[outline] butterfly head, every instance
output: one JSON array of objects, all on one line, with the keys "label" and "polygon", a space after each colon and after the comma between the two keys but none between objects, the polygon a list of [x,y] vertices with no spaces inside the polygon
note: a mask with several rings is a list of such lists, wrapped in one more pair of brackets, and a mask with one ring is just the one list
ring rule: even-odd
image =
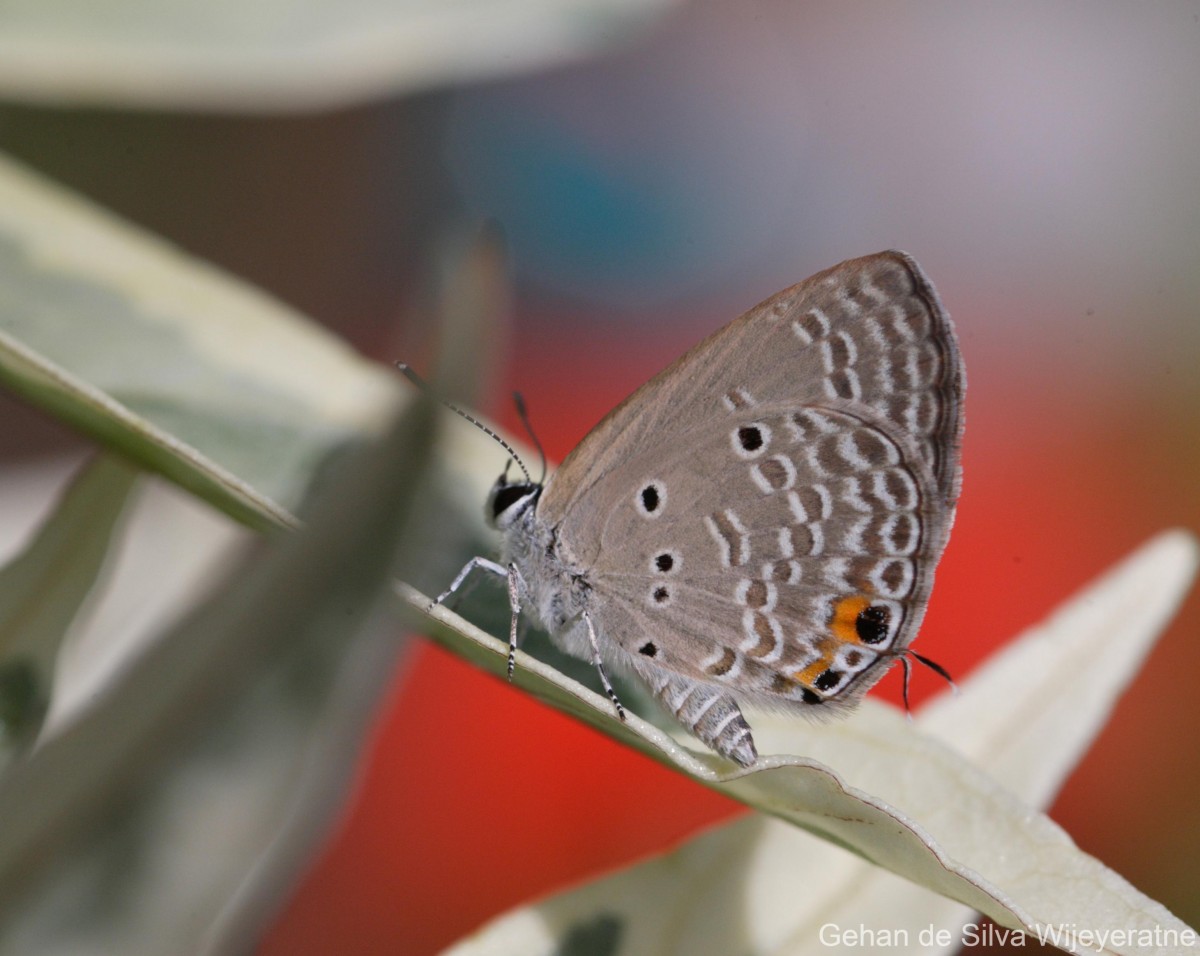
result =
[{"label": "butterfly head", "polygon": [[510,482],[506,473],[499,477],[490,491],[485,509],[485,515],[489,525],[497,530],[506,531],[519,521],[528,512],[534,507],[543,490],[543,485],[529,480]]}]

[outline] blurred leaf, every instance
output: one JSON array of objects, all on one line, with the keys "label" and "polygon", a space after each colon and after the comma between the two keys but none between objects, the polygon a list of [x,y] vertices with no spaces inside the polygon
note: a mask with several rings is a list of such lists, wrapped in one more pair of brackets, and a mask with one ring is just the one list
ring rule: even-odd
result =
[{"label": "blurred leaf", "polygon": [[[257,538],[255,534],[176,486],[144,473],[123,515],[99,583],[76,620],[56,663],[50,709],[39,737],[39,745],[74,720],[138,654],[177,623],[186,612],[208,596]],[[37,464],[8,469],[0,475],[0,533],[30,526],[30,515],[46,512],[58,489],[64,489],[83,462],[42,461]]]},{"label": "blurred leaf", "polygon": [[77,0],[31,0],[0,5],[0,89],[7,98],[54,103],[218,109],[222,111],[328,109],[432,85],[462,82],[561,62],[604,47],[645,29],[677,0],[319,0],[279,0],[270,4],[212,0],[128,0],[116,5]]},{"label": "blurred leaf", "polygon": [[115,530],[139,472],[120,460],[102,456],[84,469],[67,490],[55,509],[20,555],[0,570],[0,769],[6,765],[14,749],[33,743],[47,710],[59,647],[99,577]]},{"label": "blurred leaf", "polygon": [[324,495],[305,531],[277,540],[271,552],[233,574],[231,584],[134,662],[84,716],[0,778],[0,952],[159,953],[244,948],[311,844],[316,819],[326,816],[361,741],[363,726],[385,681],[399,642],[378,616],[379,598],[391,573],[412,568],[411,546],[396,563],[397,540],[404,540],[428,466],[432,416],[422,402],[410,411],[382,444],[354,457],[353,468]]},{"label": "blurred leaf", "polygon": [[[1009,792],[957,754],[909,727],[892,709],[867,699],[854,718],[814,729],[780,716],[754,719],[756,737],[765,753],[805,753],[807,757],[766,756],[760,770],[725,772],[718,757],[690,751],[636,717],[620,726],[605,700],[528,658],[517,667],[537,695],[556,703],[571,697],[571,712],[716,789],[747,802],[1008,926],[1036,934],[1039,926],[1125,932],[1186,932],[1184,924],[1078,848],[1060,828],[1020,799],[1046,803],[1099,727],[1131,670],[1175,612],[1196,573],[1197,545],[1188,534],[1176,532],[1160,536],[1028,634],[967,683],[958,697],[933,703],[920,719],[984,767],[999,766],[1016,792]],[[968,910],[881,875],[857,860],[789,833],[786,825],[757,818],[718,831],[653,862],[502,918],[453,949],[454,954],[554,954],[574,932],[604,917],[619,941],[613,953],[793,953],[825,951],[817,933],[825,922],[912,930],[912,952],[957,949],[961,937],[939,948],[917,941],[919,928],[960,924]],[[490,651],[492,671],[503,667],[503,645],[465,628],[454,637],[441,629],[439,640]],[[1050,688],[1055,699],[1026,720],[1023,705]],[[1079,680],[1080,641],[1088,644],[1089,679]],[[1128,938],[1107,947],[1111,952],[1134,952],[1141,944]],[[1047,736],[1047,726],[1064,722],[1070,726]]]},{"label": "blurred leaf", "polygon": [[189,490],[242,521],[260,529],[285,523],[307,486],[335,454],[377,430],[398,391],[394,375],[354,354],[344,343],[267,296],[175,250],[0,158],[0,382],[26,399]]}]

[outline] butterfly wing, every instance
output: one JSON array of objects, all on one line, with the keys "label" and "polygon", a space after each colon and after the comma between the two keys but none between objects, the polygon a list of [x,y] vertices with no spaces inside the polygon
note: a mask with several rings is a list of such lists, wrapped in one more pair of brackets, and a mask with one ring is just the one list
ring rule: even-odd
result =
[{"label": "butterfly wing", "polygon": [[916,441],[944,502],[954,505],[960,484],[959,457],[965,376],[952,326],[932,286],[916,262],[904,253],[888,251],[840,263],[768,299],[711,335],[632,394],[602,420],[561,464],[540,503],[547,522],[563,526],[570,511],[586,499],[585,490],[642,449],[662,447],[668,436],[688,432],[714,414],[748,399],[762,401],[786,397],[808,405],[838,400],[866,406]]},{"label": "butterfly wing", "polygon": [[547,486],[538,511],[556,531],[562,553],[604,598],[594,612],[599,628],[643,674],[667,673],[726,688],[737,697],[812,704],[852,702],[874,682],[916,633],[952,521],[959,480],[963,371],[951,324],[918,266],[904,254],[888,252],[843,263],[771,298],[705,340],[624,402],[588,435]]}]

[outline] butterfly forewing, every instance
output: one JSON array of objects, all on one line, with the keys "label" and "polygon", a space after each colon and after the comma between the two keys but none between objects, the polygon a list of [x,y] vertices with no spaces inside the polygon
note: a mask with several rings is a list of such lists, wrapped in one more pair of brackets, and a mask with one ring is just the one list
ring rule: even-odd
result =
[{"label": "butterfly forewing", "polygon": [[920,267],[906,254],[890,251],[844,262],[768,299],[713,334],[641,387],[602,420],[561,464],[541,503],[546,522],[559,526],[585,498],[584,489],[644,447],[656,447],[706,418],[714,396],[736,403],[743,388],[765,400],[785,397],[816,405],[849,394],[855,403],[869,406],[918,442],[944,499],[953,504],[959,484],[958,451],[962,428],[963,368],[950,322]]},{"label": "butterfly forewing", "polygon": [[585,439],[548,485],[540,506],[545,520],[556,527],[563,554],[581,568],[599,597],[596,621],[604,635],[640,663],[725,688],[736,697],[829,704],[856,699],[916,633],[951,522],[957,489],[963,372],[951,327],[926,279],[912,260],[898,253],[882,253],[842,264],[768,300],[706,340],[628,399]]}]

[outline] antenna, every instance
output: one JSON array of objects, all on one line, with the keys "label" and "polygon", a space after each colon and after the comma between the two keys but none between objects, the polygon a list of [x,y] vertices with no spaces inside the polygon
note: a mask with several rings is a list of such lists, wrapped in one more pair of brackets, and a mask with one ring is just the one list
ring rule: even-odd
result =
[{"label": "antenna", "polygon": [[[443,398],[435,396],[440,403],[485,433],[505,449],[521,470],[527,482],[532,484],[531,476],[520,457],[509,443],[489,427],[456,405]],[[433,394],[431,389],[428,385],[406,362],[396,362],[395,366],[409,381],[426,393]]]},{"label": "antenna", "polygon": [[541,476],[538,484],[544,484],[547,468],[547,459],[542,445],[532,427],[523,397],[520,392],[514,391],[513,396],[518,414],[525,429],[539,453],[541,466]]}]

